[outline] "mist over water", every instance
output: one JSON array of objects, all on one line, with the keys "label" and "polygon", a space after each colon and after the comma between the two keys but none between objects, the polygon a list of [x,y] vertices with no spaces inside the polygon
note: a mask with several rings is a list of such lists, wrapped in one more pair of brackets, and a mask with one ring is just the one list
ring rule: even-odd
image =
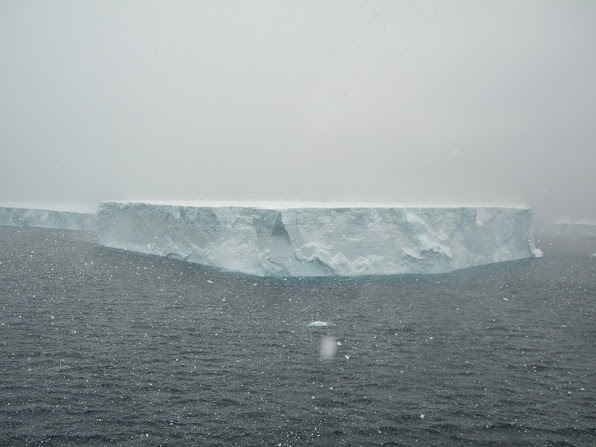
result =
[{"label": "mist over water", "polygon": [[560,215],[596,219],[593,196],[596,191],[594,122],[596,5],[591,1],[499,2],[358,2],[232,3],[132,1],[81,2],[59,0],[43,2],[3,2],[0,6],[0,123],[0,201],[96,202],[110,199],[217,200],[291,200],[435,203],[523,203],[535,207],[537,219],[545,223]]}]

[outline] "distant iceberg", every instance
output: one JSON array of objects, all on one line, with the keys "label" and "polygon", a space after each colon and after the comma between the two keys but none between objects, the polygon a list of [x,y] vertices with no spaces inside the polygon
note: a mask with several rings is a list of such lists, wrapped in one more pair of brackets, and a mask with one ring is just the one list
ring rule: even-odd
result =
[{"label": "distant iceberg", "polygon": [[572,220],[567,217],[561,217],[553,222],[551,226],[550,233],[557,235],[580,237],[596,237],[596,221],[586,220]]},{"label": "distant iceberg", "polygon": [[38,204],[20,203],[14,204],[10,203],[8,204],[0,204],[0,226],[4,226],[26,228],[42,228],[66,230],[96,231],[96,216],[95,209],[89,206],[72,204]]},{"label": "distant iceberg", "polygon": [[296,277],[350,276],[443,273],[474,266],[541,256],[541,252],[535,248],[531,230],[533,214],[532,209],[521,207],[430,207],[364,206],[293,204],[207,204],[136,202],[102,202],[98,212],[99,243],[104,246],[153,255],[168,256],[225,270],[261,276]]}]

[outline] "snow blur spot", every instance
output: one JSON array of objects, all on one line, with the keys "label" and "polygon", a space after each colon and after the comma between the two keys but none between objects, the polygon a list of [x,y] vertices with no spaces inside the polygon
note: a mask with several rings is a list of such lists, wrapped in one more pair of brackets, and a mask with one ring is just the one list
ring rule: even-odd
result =
[{"label": "snow blur spot", "polygon": [[320,356],[321,360],[327,361],[333,359],[336,353],[337,347],[336,340],[334,337],[326,335],[322,337],[320,347]]}]

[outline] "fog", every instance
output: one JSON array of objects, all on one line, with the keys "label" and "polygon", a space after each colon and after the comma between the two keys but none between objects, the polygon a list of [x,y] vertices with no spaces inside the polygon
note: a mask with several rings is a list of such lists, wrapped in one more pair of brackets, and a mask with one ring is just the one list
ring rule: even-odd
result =
[{"label": "fog", "polygon": [[560,215],[596,219],[596,109],[596,3],[592,1],[426,1],[245,2],[157,1],[3,1],[0,9],[0,201],[96,202],[111,199],[200,200],[204,199],[350,201],[417,203],[524,203],[535,207],[537,220],[545,222]]}]

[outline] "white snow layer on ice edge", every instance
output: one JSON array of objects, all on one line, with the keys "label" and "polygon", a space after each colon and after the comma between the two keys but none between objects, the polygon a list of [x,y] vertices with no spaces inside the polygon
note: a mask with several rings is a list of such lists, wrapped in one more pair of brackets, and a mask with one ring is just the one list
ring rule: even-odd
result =
[{"label": "white snow layer on ice edge", "polygon": [[[110,201],[110,203],[127,204],[143,203],[150,205],[182,206],[187,207],[206,207],[213,208],[230,207],[251,208],[272,209],[276,210],[280,209],[327,208],[451,208],[474,207],[486,207],[486,205],[471,202],[466,204],[458,203],[449,204],[415,203],[381,203],[346,202],[332,201],[328,202],[274,201],[219,201],[215,200],[197,201],[170,201],[148,200],[129,200],[127,201]],[[515,203],[507,204],[494,204],[489,207],[493,208],[518,208],[529,209],[527,205]]]},{"label": "white snow layer on ice edge", "polygon": [[535,249],[531,231],[533,213],[530,208],[482,207],[345,207],[308,207],[198,206],[133,202],[103,202],[98,211],[99,243],[108,247],[175,258],[232,271],[261,276],[350,276],[425,273],[442,273],[478,265],[541,256],[540,250]]}]

